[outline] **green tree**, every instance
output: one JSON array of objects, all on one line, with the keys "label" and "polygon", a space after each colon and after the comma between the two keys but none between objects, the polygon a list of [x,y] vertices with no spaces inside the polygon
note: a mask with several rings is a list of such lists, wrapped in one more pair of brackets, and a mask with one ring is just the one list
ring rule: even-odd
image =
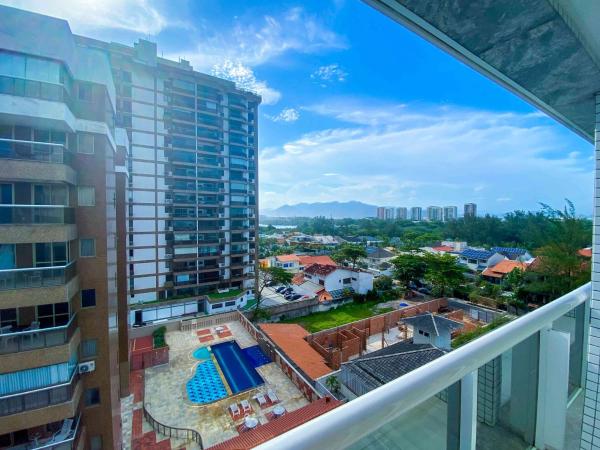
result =
[{"label": "green tree", "polygon": [[383,275],[381,276],[380,276],[374,280],[373,285],[374,290],[383,292],[391,290],[393,287],[393,282],[392,278],[388,276]]},{"label": "green tree", "polygon": [[542,204],[544,213],[549,220],[545,238],[546,244],[536,251],[539,258],[539,263],[537,269],[538,283],[533,283],[536,290],[543,292],[553,299],[569,292],[590,280],[591,269],[589,259],[580,255],[578,251],[591,243],[591,235],[585,221],[576,216],[575,208],[571,201],[566,200],[566,205],[563,210],[554,209],[548,205]]},{"label": "green tree", "polygon": [[424,278],[433,286],[433,292],[437,295],[442,297],[451,294],[464,280],[464,269],[458,265],[456,258],[449,254],[439,254],[427,253],[422,257],[426,265],[426,269]]},{"label": "green tree", "polygon": [[400,281],[401,285],[406,289],[409,289],[409,282],[421,279],[424,275],[427,267],[422,256],[414,253],[406,253],[398,256],[391,261],[394,266],[394,278]]},{"label": "green tree", "polygon": [[353,268],[357,266],[356,265],[358,259],[367,257],[367,253],[365,249],[362,245],[354,244],[343,244],[331,257],[337,262],[345,262],[350,261]]},{"label": "green tree", "polygon": [[293,274],[279,267],[268,267],[266,268],[259,268],[259,274],[258,285],[256,290],[255,297],[256,302],[254,306],[254,312],[253,319],[257,319],[262,316],[260,310],[263,299],[263,291],[267,286],[275,284],[288,284],[292,282]]}]

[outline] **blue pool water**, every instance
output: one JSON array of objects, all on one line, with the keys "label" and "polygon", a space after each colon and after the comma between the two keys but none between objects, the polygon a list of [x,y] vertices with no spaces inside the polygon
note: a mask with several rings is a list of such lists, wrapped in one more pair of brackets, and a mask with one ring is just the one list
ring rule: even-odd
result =
[{"label": "blue pool water", "polygon": [[398,305],[401,307],[405,307],[409,306],[409,304],[402,302]]},{"label": "blue pool water", "polygon": [[258,345],[249,347],[242,349],[242,351],[255,368],[267,364],[271,362],[270,358],[265,355],[262,351]]},{"label": "blue pool water", "polygon": [[200,347],[196,350],[195,350],[193,354],[194,358],[201,360],[208,359],[210,359],[210,352],[208,348],[206,347]]},{"label": "blue pool water", "polygon": [[195,375],[186,383],[186,388],[188,397],[192,402],[201,404],[208,403],[227,397],[228,393],[212,360],[208,359],[198,364]]},{"label": "blue pool water", "polygon": [[212,345],[211,350],[216,358],[229,386],[234,394],[262,384],[263,380],[255,369],[252,362],[240,348],[236,341],[229,341],[220,344]]}]

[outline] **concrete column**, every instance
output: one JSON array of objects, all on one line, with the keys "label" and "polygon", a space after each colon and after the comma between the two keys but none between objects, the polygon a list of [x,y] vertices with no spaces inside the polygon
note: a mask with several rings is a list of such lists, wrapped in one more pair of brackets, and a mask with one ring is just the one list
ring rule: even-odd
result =
[{"label": "concrete column", "polygon": [[600,389],[599,379],[600,367],[599,363],[600,353],[600,182],[600,94],[596,94],[595,125],[595,160],[594,205],[593,245],[592,268],[592,296],[590,307],[589,338],[586,373],[586,381],[583,418],[580,447],[583,450],[600,450]]}]

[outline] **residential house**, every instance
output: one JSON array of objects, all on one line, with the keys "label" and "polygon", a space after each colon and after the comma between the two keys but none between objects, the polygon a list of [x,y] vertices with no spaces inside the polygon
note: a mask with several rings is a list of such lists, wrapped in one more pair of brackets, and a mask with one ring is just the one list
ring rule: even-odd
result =
[{"label": "residential house", "polygon": [[463,241],[459,241],[445,240],[446,241],[442,241],[440,245],[443,246],[447,246],[452,247],[455,252],[460,252],[464,250],[468,247],[467,242]]},{"label": "residential house", "polygon": [[386,263],[391,261],[396,255],[390,251],[383,248],[377,247],[366,247],[367,256],[364,261],[371,267],[379,267],[382,263]]},{"label": "residential house", "polygon": [[501,261],[497,264],[495,266],[486,268],[482,273],[482,275],[485,280],[495,284],[500,284],[506,277],[510,273],[517,268],[523,271],[527,270],[528,264],[520,261],[516,261],[507,259]]},{"label": "residential house", "polygon": [[492,247],[491,250],[493,252],[499,253],[504,256],[510,260],[514,260],[523,262],[524,261],[530,261],[533,257],[527,250],[522,248],[502,247]]},{"label": "residential house", "polygon": [[468,248],[459,253],[459,263],[464,265],[473,271],[481,271],[488,267],[494,266],[506,257],[499,253],[481,249]]},{"label": "residential house", "polygon": [[365,294],[369,291],[373,289],[373,280],[374,278],[372,274],[362,270],[343,267],[319,264],[313,264],[305,268],[304,273],[304,279],[323,286],[334,298],[341,292],[348,290],[361,294]]},{"label": "residential house", "polygon": [[464,327],[462,323],[439,315],[435,315],[431,313],[427,313],[402,319],[405,324],[412,328],[413,340],[414,344],[428,344],[444,350],[451,350],[451,336],[453,332]]},{"label": "residential house", "polygon": [[369,353],[356,359],[341,364],[340,371],[338,378],[342,385],[341,391],[348,396],[360,396],[402,376],[444,355],[447,352],[430,344],[418,344],[410,340],[396,343],[374,352]]}]

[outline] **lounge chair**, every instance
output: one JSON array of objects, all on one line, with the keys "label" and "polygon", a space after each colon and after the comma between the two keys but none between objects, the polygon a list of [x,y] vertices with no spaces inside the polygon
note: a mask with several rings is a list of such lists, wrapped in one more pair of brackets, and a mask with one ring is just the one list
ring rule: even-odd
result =
[{"label": "lounge chair", "polygon": [[267,396],[272,403],[277,403],[280,401],[275,392],[271,389],[270,388],[267,392]]},{"label": "lounge chair", "polygon": [[262,408],[264,406],[267,404],[267,401],[265,397],[262,393],[258,393],[258,394],[254,396],[254,398]]},{"label": "lounge chair", "polygon": [[241,414],[241,412],[239,408],[237,403],[236,403],[229,405],[229,409],[232,415],[235,416],[239,414]]},{"label": "lounge chair", "polygon": [[240,404],[241,404],[242,408],[244,413],[248,413],[252,411],[252,408],[247,400],[242,400]]}]

